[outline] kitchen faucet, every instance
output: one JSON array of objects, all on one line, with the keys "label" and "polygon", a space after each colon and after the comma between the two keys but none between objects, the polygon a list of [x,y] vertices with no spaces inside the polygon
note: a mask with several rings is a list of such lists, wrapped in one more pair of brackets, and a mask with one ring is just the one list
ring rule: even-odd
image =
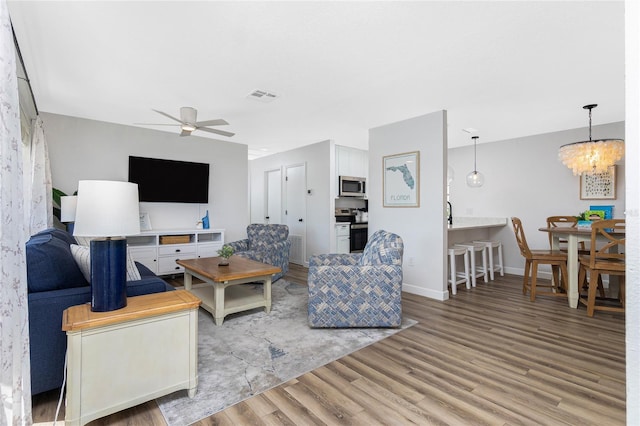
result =
[{"label": "kitchen faucet", "polygon": [[452,207],[451,203],[448,201],[447,200],[448,208],[448,224],[451,225],[453,224]]}]

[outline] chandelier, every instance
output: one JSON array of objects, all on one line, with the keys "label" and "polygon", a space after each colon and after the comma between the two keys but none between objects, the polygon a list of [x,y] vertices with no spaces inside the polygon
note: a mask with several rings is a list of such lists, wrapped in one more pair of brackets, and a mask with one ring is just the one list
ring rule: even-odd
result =
[{"label": "chandelier", "polygon": [[476,161],[477,157],[477,142],[478,136],[473,136],[472,138],[474,142],[474,170],[468,174],[467,173],[466,180],[468,187],[481,187],[484,183],[484,178],[483,174],[477,171]]},{"label": "chandelier", "polygon": [[589,140],[562,145],[559,150],[558,158],[566,166],[572,170],[574,175],[601,173],[605,172],[624,156],[624,140],[620,139],[608,139],[592,140],[591,129],[591,123],[592,109],[598,106],[595,104],[591,104],[582,107],[589,110]]}]

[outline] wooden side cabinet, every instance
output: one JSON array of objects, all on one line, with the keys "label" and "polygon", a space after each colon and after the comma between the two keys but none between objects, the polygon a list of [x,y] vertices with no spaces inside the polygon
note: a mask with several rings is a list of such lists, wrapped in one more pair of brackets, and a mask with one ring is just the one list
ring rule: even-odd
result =
[{"label": "wooden side cabinet", "polygon": [[197,389],[197,333],[199,298],[184,290],[178,290],[127,298],[127,307],[109,312],[92,312],[89,304],[74,306],[64,310],[62,328],[67,333],[68,347],[67,352],[66,425],[83,425],[93,420],[145,402],[181,389],[187,389],[189,397],[194,397]]}]

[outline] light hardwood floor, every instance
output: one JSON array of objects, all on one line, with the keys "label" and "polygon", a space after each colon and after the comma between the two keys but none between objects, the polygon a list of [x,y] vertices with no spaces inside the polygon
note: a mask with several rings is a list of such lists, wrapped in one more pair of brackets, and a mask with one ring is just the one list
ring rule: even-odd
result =
[{"label": "light hardwood floor", "polygon": [[[593,318],[588,318],[584,307],[570,310],[565,299],[539,296],[534,303],[521,294],[521,276],[505,275],[488,284],[481,282],[476,289],[467,290],[460,286],[457,295],[444,302],[440,302],[409,294],[403,294],[403,314],[418,321],[416,325],[359,351],[317,369],[200,421],[196,425],[344,425],[348,424],[365,425],[443,424],[456,425],[621,425],[625,424],[625,353],[624,314],[597,312]],[[156,402],[152,401],[105,418],[94,421],[91,425],[165,425]],[[34,396],[33,415],[35,423],[53,421],[57,391]],[[306,284],[306,269],[293,265],[287,279]]]}]

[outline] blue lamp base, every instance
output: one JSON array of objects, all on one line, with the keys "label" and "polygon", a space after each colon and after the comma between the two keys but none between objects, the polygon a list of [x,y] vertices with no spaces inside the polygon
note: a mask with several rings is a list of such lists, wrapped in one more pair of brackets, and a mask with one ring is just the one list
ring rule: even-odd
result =
[{"label": "blue lamp base", "polygon": [[115,239],[92,240],[90,244],[91,268],[91,310],[95,312],[104,312],[111,311],[123,308],[127,305],[126,292],[126,258],[127,244],[125,238]]}]

